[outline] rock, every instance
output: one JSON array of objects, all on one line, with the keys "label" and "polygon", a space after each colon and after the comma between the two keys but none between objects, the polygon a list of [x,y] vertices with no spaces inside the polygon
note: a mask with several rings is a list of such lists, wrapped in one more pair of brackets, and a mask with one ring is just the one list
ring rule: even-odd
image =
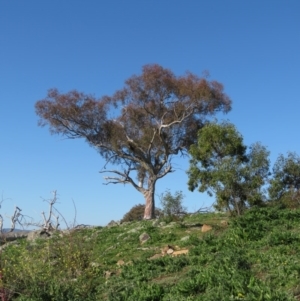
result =
[{"label": "rock", "polygon": [[5,242],[14,241],[20,238],[26,238],[30,232],[31,231],[20,231],[18,232],[13,232],[1,233],[0,235],[1,242]]},{"label": "rock", "polygon": [[173,246],[169,245],[168,245],[164,247],[161,251],[163,255],[170,254],[172,254],[173,253],[175,248]]},{"label": "rock", "polygon": [[175,252],[174,251],[172,248],[171,249],[170,247],[167,251],[167,254],[170,255]]},{"label": "rock", "polygon": [[139,236],[139,239],[142,244],[149,240],[150,238],[150,236],[145,232],[143,233]]},{"label": "rock", "polygon": [[121,266],[125,264],[126,263],[122,260],[118,260],[117,265],[117,266]]},{"label": "rock", "polygon": [[182,249],[184,250],[174,251],[172,254],[172,256],[178,256],[179,255],[188,254],[189,250],[187,249]]},{"label": "rock", "polygon": [[184,237],[183,237],[179,240],[183,241],[187,241],[190,237],[191,236],[186,236]]},{"label": "rock", "polygon": [[39,238],[43,238],[43,239],[51,237],[52,233],[53,232],[48,232],[45,230],[36,230],[38,231],[33,231],[29,233],[28,232],[27,239],[28,241],[32,241]]},{"label": "rock", "polygon": [[188,249],[180,250],[175,251],[175,249],[177,249],[180,247],[176,246],[167,245],[161,250],[161,254],[156,254],[149,258],[149,260],[157,259],[158,258],[162,257],[166,255],[176,256],[189,253],[188,252]]},{"label": "rock", "polygon": [[204,224],[202,227],[201,232],[204,232],[202,233],[207,232],[213,229],[212,228],[210,225]]}]

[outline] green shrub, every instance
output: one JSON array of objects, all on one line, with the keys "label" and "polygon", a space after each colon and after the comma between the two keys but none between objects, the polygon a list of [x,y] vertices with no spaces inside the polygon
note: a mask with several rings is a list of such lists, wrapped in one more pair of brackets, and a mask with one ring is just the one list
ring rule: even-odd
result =
[{"label": "green shrub", "polygon": [[[145,205],[141,204],[139,204],[134,206],[122,217],[121,223],[127,222],[138,221],[143,220],[145,208]],[[158,209],[155,210],[155,215],[158,216],[160,215],[160,210]]]},{"label": "green shrub", "polygon": [[186,210],[188,210],[182,205],[184,197],[184,196],[181,191],[176,191],[174,196],[171,194],[169,190],[164,194],[162,194],[160,199],[162,208],[162,212],[164,217],[167,221],[177,220],[182,216],[186,214]]}]

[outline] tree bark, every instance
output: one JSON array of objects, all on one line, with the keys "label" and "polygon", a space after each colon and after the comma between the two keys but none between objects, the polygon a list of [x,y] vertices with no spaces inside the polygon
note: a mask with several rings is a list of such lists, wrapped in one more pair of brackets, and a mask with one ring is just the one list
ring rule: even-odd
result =
[{"label": "tree bark", "polygon": [[156,181],[152,179],[149,179],[148,182],[148,189],[143,192],[145,199],[145,205],[144,220],[148,220],[156,218],[155,217],[155,201],[154,197],[155,191],[155,183]]},{"label": "tree bark", "polygon": [[240,209],[240,204],[241,202],[239,197],[234,197],[235,207],[235,211],[236,211],[238,216],[242,215],[241,214],[241,210],[240,212],[241,207]]}]

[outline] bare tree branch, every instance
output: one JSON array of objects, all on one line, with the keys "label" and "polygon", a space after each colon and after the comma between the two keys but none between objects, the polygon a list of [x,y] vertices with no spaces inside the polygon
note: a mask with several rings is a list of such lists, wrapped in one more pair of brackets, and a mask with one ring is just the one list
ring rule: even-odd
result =
[{"label": "bare tree branch", "polygon": [[129,175],[130,170],[129,170],[124,173],[121,172],[117,170],[109,170],[105,171],[99,171],[99,173],[114,173],[119,175],[122,177],[113,177],[107,176],[103,178],[108,182],[103,184],[105,185],[112,184],[117,184],[121,183],[126,184],[131,184],[139,191],[144,191],[144,188],[140,187]]}]

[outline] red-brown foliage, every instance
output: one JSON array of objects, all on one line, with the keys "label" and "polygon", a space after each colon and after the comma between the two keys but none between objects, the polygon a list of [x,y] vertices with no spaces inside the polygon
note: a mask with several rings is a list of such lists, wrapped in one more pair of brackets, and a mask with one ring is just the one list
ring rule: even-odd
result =
[{"label": "red-brown foliage", "polygon": [[[47,97],[37,102],[35,106],[37,114],[40,118],[39,125],[44,126],[49,126],[51,133],[64,135],[69,138],[84,138],[92,146],[110,163],[119,165],[120,169],[106,171],[117,175],[106,177],[107,183],[130,183],[143,194],[146,200],[145,218],[152,218],[154,214],[154,193],[156,181],[172,171],[171,158],[179,153],[184,154],[191,144],[195,143],[197,138],[197,131],[203,126],[206,116],[210,116],[220,111],[227,113],[231,108],[231,102],[229,98],[223,91],[223,86],[217,82],[198,77],[191,73],[178,77],[169,70],[155,64],[143,66],[142,75],[134,75],[127,80],[123,89],[117,91],[111,96],[104,96],[98,99],[93,96],[76,91],[71,91],[65,94],[59,93],[57,89],[49,90]],[[138,178],[133,178],[132,174]]]}]

